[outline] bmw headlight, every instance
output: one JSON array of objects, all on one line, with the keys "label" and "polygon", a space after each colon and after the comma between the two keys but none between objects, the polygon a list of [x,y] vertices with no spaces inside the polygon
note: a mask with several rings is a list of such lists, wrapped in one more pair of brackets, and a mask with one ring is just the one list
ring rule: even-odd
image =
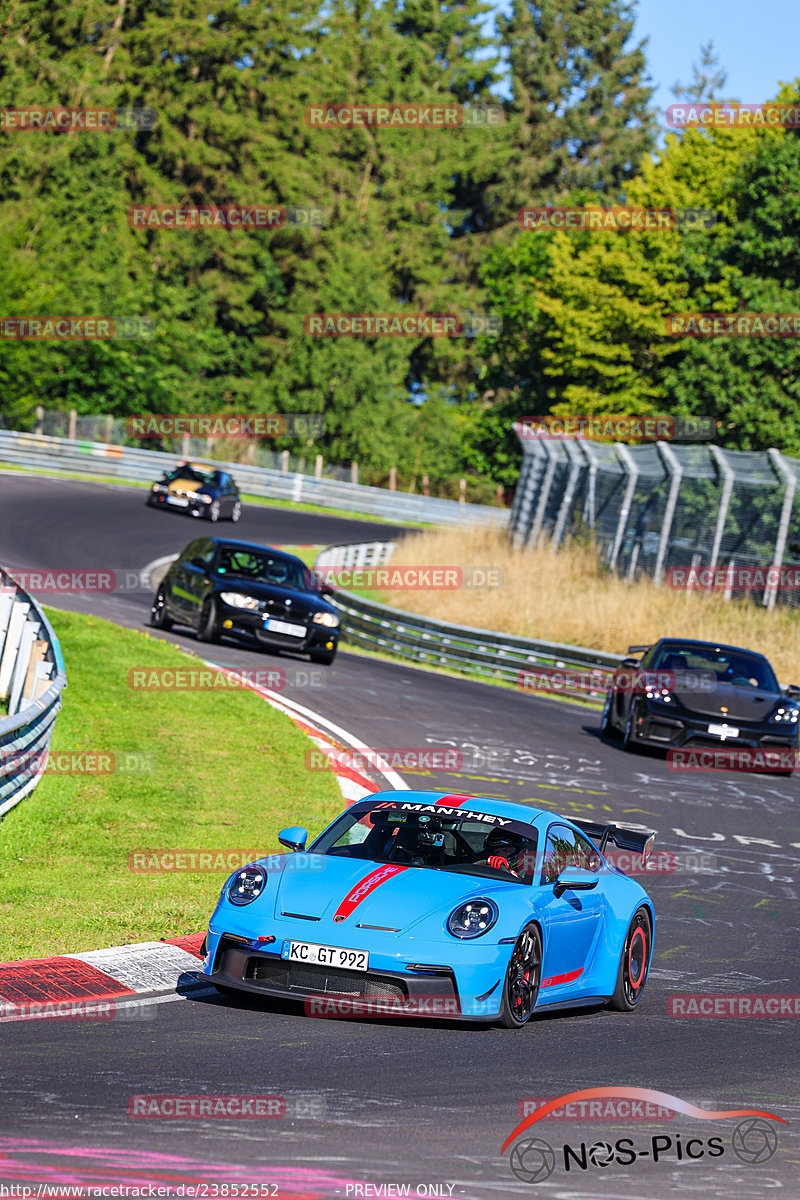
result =
[{"label": "bmw headlight", "polygon": [[449,932],[458,938],[467,939],[479,937],[488,931],[495,923],[499,914],[499,910],[493,901],[481,898],[463,903],[453,911],[448,919],[447,926]]},{"label": "bmw headlight", "polygon": [[235,905],[245,905],[250,903],[260,895],[266,883],[266,874],[260,866],[247,866],[236,873],[228,885],[228,899]]},{"label": "bmw headlight", "polygon": [[789,705],[784,705],[776,708],[769,718],[770,722],[774,723],[789,724],[795,726],[798,720],[799,711],[796,707]]},{"label": "bmw headlight", "polygon": [[312,622],[330,628],[335,628],[340,625],[340,621],[339,617],[332,613],[323,611],[313,614]]},{"label": "bmw headlight", "polygon": [[259,601],[254,598],[241,593],[231,592],[222,592],[220,595],[221,600],[230,607],[255,610],[259,609]]}]

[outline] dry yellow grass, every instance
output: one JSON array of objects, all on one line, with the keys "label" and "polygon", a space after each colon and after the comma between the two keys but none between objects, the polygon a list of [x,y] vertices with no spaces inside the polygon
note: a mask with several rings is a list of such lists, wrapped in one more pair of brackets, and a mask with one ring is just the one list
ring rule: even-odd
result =
[{"label": "dry yellow grass", "polygon": [[800,682],[800,614],[780,605],[768,613],[755,602],[725,601],[719,593],[680,592],[645,581],[630,584],[602,570],[594,549],[573,543],[558,551],[511,549],[503,534],[488,530],[443,530],[428,531],[402,539],[391,561],[391,566],[416,565],[498,568],[503,586],[487,589],[395,591],[382,594],[386,603],[430,617],[502,632],[624,653],[629,645],[649,643],[661,636],[683,636],[741,645],[767,654],[783,683]]}]

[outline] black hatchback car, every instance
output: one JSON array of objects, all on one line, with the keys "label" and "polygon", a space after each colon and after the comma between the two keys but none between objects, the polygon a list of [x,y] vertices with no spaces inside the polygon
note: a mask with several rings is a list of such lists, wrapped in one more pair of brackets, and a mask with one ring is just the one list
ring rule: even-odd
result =
[{"label": "black hatchback car", "polygon": [[641,658],[624,659],[607,694],[601,721],[602,734],[622,736],[625,749],[641,746],[669,748],[698,747],[748,748],[756,750],[795,750],[798,745],[800,688],[792,685],[782,691],[770,662],[763,655],[746,649],[691,639],[663,638],[651,646],[629,647],[629,652],[644,652]]},{"label": "black hatchback car", "polygon": [[335,659],[341,623],[335,608],[325,598],[333,589],[316,585],[312,573],[299,558],[271,547],[208,536],[191,542],[171,565],[157,590],[151,612],[151,626],[166,630],[176,623],[194,628],[200,641],[217,642],[224,634],[250,644],[277,651],[285,650],[310,656],[311,662],[329,664]]},{"label": "black hatchback car", "polygon": [[234,522],[239,520],[242,510],[240,494],[234,479],[228,472],[193,462],[185,462],[170,472],[165,472],[160,481],[154,482],[147,498],[147,506],[182,511],[194,517],[205,518],[213,522],[227,518]]}]

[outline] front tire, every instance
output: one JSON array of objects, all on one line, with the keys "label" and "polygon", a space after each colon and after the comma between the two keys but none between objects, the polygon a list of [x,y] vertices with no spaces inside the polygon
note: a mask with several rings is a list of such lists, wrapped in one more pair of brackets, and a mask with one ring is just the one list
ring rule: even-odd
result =
[{"label": "front tire", "polygon": [[622,740],[622,746],[625,751],[635,751],[636,745],[633,729],[635,717],[635,710],[632,703],[626,720]]},{"label": "front tire", "polygon": [[317,664],[328,665],[332,664],[336,656],[336,651],[335,649],[331,651],[314,651],[310,652],[309,657],[311,662]]},{"label": "front tire", "polygon": [[609,1007],[617,1011],[632,1011],[638,1004],[641,999],[649,973],[650,961],[652,950],[652,932],[648,910],[643,905],[636,912],[629,926],[620,961],[615,989]]},{"label": "front tire", "polygon": [[540,932],[536,924],[529,924],[521,932],[514,947],[507,970],[503,988],[502,1003],[499,1023],[506,1028],[520,1029],[527,1023],[535,1006],[541,979],[542,953],[542,941]]},{"label": "front tire", "polygon": [[167,611],[163,586],[159,586],[155,599],[151,608],[150,625],[155,628],[167,631],[172,628],[173,622]]},{"label": "front tire", "polygon": [[602,713],[600,723],[600,733],[601,737],[609,738],[617,738],[619,735],[617,730],[613,723],[612,713],[614,697],[613,691],[607,696]]},{"label": "front tire", "polygon": [[198,631],[198,639],[203,642],[215,643],[219,641],[220,633],[216,606],[213,599],[207,598],[203,603]]}]

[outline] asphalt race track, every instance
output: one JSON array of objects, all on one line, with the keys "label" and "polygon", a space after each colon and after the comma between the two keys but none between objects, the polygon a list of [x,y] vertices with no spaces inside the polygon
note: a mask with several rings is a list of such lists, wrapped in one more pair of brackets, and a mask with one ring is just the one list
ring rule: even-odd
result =
[{"label": "asphalt race track", "polygon": [[[800,994],[797,900],[800,887],[800,779],[701,773],[675,775],[659,757],[629,754],[597,737],[598,716],[571,705],[341,652],[319,687],[309,687],[305,660],[268,656],[227,645],[201,647],[188,630],[162,636],[226,665],[286,668],[286,694],[374,747],[447,747],[464,754],[461,771],[405,776],[411,787],[511,797],[572,815],[632,822],[657,829],[656,849],[701,855],[705,870],[663,871],[646,881],[658,914],[654,963],[642,1008],[630,1015],[601,1010],[539,1017],[521,1032],[454,1024],[307,1019],[298,1006],[204,995],[142,1005],[125,1020],[4,1024],[0,1062],[0,1179],[86,1183],[232,1181],[275,1186],[280,1197],[396,1195],[387,1184],[409,1184],[411,1196],[665,1197],[800,1196],[798,1018],[677,1018],[668,1015],[668,998],[679,993]],[[142,490],[20,475],[0,473],[0,563],[11,568],[136,570],[179,549],[211,526],[146,508]],[[612,1085],[657,1089],[709,1110],[758,1108],[780,1116],[777,1150],[767,1162],[745,1163],[733,1152],[734,1120],[545,1120],[529,1131],[554,1146],[558,1168],[545,1182],[517,1180],[500,1148],[517,1123],[519,1100]],[[279,1094],[286,1097],[286,1116],[274,1121],[131,1120],[126,1107],[131,1094]],[[398,532],[384,525],[249,506],[238,526],[222,522],[214,532],[276,544],[372,540]],[[46,604],[95,613],[137,629],[148,621],[150,596],[132,591],[106,595],[41,596]],[[610,1143],[631,1137],[637,1157],[629,1166],[596,1149],[587,1168],[565,1171],[561,1147]],[[699,1138],[702,1155],[678,1158],[677,1143]],[[706,1142],[721,1137],[725,1153],[710,1158]],[[655,1161],[653,1137],[672,1140]]]}]

